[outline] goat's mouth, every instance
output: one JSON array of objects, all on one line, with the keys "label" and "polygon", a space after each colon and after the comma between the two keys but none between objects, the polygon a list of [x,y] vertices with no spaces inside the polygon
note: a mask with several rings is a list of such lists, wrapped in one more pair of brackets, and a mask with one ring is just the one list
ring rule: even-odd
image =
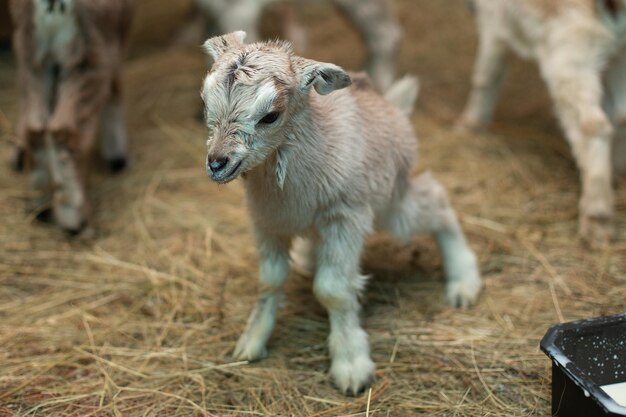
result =
[{"label": "goat's mouth", "polygon": [[211,174],[211,179],[216,182],[220,184],[225,184],[232,181],[238,177],[240,173],[244,159],[242,159],[231,168],[226,174],[222,174],[222,171],[217,174]]}]

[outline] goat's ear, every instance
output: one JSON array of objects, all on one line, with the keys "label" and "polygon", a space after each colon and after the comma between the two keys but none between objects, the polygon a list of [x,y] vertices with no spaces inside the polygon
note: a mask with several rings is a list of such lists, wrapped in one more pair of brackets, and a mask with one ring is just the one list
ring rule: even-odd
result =
[{"label": "goat's ear", "polygon": [[298,57],[294,59],[293,66],[299,81],[299,88],[303,91],[308,91],[312,86],[321,95],[325,95],[337,90],[347,87],[351,84],[350,76],[340,67],[336,65],[328,63],[323,63]]},{"label": "goat's ear", "polygon": [[216,61],[224,52],[233,47],[244,45],[244,40],[246,36],[246,32],[242,31],[237,31],[220,36],[213,37],[205,41],[203,45],[204,51]]}]

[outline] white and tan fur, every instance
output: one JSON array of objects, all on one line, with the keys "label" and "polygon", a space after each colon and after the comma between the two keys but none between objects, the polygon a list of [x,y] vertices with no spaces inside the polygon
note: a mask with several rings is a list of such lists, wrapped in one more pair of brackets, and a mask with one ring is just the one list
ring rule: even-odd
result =
[{"label": "white and tan fur", "polygon": [[126,162],[127,140],[121,104],[121,71],[122,57],[132,17],[132,0],[11,0],[11,11],[15,27],[13,39],[19,70],[21,109],[18,125],[19,146],[17,164],[26,159],[30,168],[31,184],[38,194],[34,202],[35,209],[52,210],[56,222],[64,229],[74,233],[82,232],[91,223],[91,208],[86,188],[90,152],[94,146],[96,134],[102,120],[102,155],[112,170],[122,169]]},{"label": "white and tan fur", "polygon": [[[367,54],[366,68],[375,84],[381,91],[385,91],[391,84],[395,76],[397,56],[401,38],[401,30],[394,11],[392,0],[334,0],[336,7],[350,22],[357,31],[365,43]],[[203,33],[207,21],[201,16],[208,15],[214,17],[222,33],[232,32],[237,30],[246,31],[247,39],[252,42],[260,40],[259,25],[261,14],[266,6],[278,0],[195,0],[196,7],[200,12],[187,29],[193,33]],[[284,4],[281,9],[283,20],[282,24],[285,35],[295,46],[297,50],[304,50],[306,43],[306,34],[301,25],[296,21],[294,12],[291,4]]]},{"label": "white and tan fur", "polygon": [[468,245],[443,187],[428,172],[412,180],[409,176],[416,156],[416,140],[409,117],[417,92],[415,79],[406,78],[393,85],[385,99],[379,95],[364,74],[350,76],[340,67],[295,56],[288,44],[280,42],[244,44],[244,31],[208,39],[204,46],[215,62],[205,79],[202,91],[210,137],[207,143],[207,173],[212,180],[222,184],[243,177],[260,259],[260,292],[257,304],[235,349],[235,356],[242,360],[256,360],[266,355],[266,345],[274,324],[279,296],[289,271],[290,251],[297,269],[314,272],[314,294],[328,311],[330,323],[329,347],[332,360],[330,374],[343,392],[357,393],[371,380],[374,370],[367,337],[359,322],[359,295],[367,279],[360,272],[359,261],[365,239],[376,230],[386,230],[405,240],[417,233],[434,233],[442,251],[447,282],[447,299],[455,306],[465,307],[477,299],[481,286],[476,256]]},{"label": "white and tan fur", "polygon": [[614,199],[612,184],[612,165],[615,170],[623,169],[626,161],[626,132],[619,133],[626,121],[626,0],[474,0],[480,41],[473,78],[473,88],[466,108],[460,120],[460,128],[479,129],[491,120],[499,89],[504,75],[505,59],[508,52],[513,51],[522,56],[536,61],[553,99],[556,111],[581,173],[582,191],[580,202],[580,232],[583,238],[594,247],[605,245],[613,235]]}]

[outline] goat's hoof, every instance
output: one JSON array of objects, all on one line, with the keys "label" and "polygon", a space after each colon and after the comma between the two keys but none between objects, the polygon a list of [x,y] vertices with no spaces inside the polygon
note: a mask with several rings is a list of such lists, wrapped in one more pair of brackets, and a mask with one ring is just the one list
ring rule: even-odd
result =
[{"label": "goat's hoof", "polygon": [[446,291],[446,297],[449,304],[456,308],[467,308],[476,301],[480,293],[482,287],[482,283],[480,275],[476,256],[472,250],[468,248],[464,251],[459,251],[454,259],[446,264],[446,276],[447,280]]},{"label": "goat's hoof", "polygon": [[115,157],[107,160],[106,163],[108,171],[112,174],[117,174],[122,172],[126,169],[128,164],[126,156],[118,156],[120,157]]},{"label": "goat's hoof", "polygon": [[88,225],[87,221],[83,221],[76,227],[64,227],[63,229],[69,237],[77,239],[85,238],[89,238],[91,236],[93,229]]},{"label": "goat's hoof", "polygon": [[580,234],[584,241],[591,249],[598,250],[602,249],[608,246],[614,235],[614,225],[612,220],[612,216],[594,216],[582,215],[580,219]]},{"label": "goat's hoof", "polygon": [[452,307],[466,309],[476,302],[482,288],[482,284],[477,272],[473,271],[468,271],[466,277],[461,280],[448,282],[446,289],[446,297],[448,302]]},{"label": "goat's hoof", "polygon": [[362,355],[352,358],[334,359],[332,363],[330,373],[334,383],[337,388],[347,395],[357,396],[370,386],[374,378],[375,369],[375,365],[371,360],[368,355]]},{"label": "goat's hoof", "polygon": [[39,222],[46,223],[53,223],[54,221],[53,211],[52,209],[48,207],[41,210],[36,213],[35,217]]},{"label": "goat's hoof", "polygon": [[247,361],[252,362],[260,360],[267,357],[267,350],[265,346],[254,340],[251,340],[245,332],[240,338],[237,344],[233,353],[233,358],[240,361]]},{"label": "goat's hoof", "polygon": [[10,164],[13,171],[18,172],[23,172],[25,168],[25,164],[26,154],[24,148],[17,146],[12,157]]}]

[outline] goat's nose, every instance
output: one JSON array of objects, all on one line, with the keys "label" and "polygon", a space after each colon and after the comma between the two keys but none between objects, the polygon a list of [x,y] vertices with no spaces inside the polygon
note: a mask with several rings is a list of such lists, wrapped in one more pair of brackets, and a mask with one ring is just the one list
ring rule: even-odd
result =
[{"label": "goat's nose", "polygon": [[213,173],[217,173],[223,169],[227,164],[229,162],[229,158],[227,157],[222,157],[220,158],[210,159],[209,162],[209,168]]}]

